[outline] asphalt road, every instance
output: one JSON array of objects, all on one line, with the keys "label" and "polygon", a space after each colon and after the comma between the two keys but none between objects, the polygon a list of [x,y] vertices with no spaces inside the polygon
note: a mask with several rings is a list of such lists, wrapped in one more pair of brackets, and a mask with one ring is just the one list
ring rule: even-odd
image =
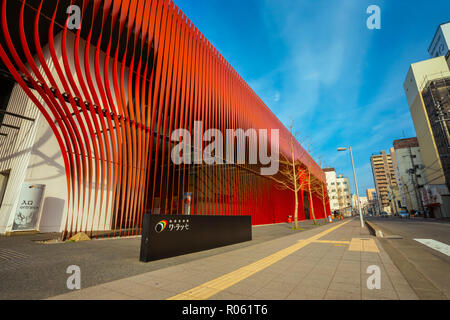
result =
[{"label": "asphalt road", "polygon": [[450,256],[423,244],[414,239],[431,239],[450,246],[450,222],[446,221],[431,219],[414,218],[410,219],[401,219],[398,217],[392,217],[386,218],[372,217],[367,220],[369,220],[382,230],[385,238],[380,239],[382,244],[394,262],[413,287],[420,291],[418,295],[422,298],[437,299],[440,297],[450,299]]}]

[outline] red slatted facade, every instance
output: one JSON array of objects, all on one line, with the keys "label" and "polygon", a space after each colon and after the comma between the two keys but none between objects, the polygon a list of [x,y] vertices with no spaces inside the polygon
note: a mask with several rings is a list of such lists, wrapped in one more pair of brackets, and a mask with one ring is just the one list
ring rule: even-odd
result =
[{"label": "red slatted facade", "polygon": [[[280,153],[290,155],[290,133],[262,101],[172,1],[162,0],[51,1],[37,1],[3,0],[1,11],[2,37],[0,56],[6,68],[42,113],[53,130],[63,156],[67,183],[68,205],[63,231],[63,239],[83,230],[92,236],[140,234],[143,214],[151,213],[181,214],[183,210],[183,194],[192,192],[192,214],[223,215],[252,215],[252,224],[284,223],[294,210],[293,192],[279,190],[272,179],[259,175],[259,165],[239,165],[173,164],[170,157],[172,146],[170,136],[173,129],[184,128],[193,133],[194,120],[202,120],[204,133],[208,128],[218,128],[223,134],[229,128],[280,130]],[[309,168],[316,179],[325,182],[324,173],[298,143],[295,147],[295,157]],[[66,9],[69,4],[77,4],[82,10],[81,29],[69,30]],[[313,194],[315,218],[324,218],[329,208],[328,198],[324,203],[318,194]],[[33,14],[33,21],[24,21],[24,11]],[[299,217],[304,219],[304,205],[301,201]],[[9,13],[10,7],[20,8],[15,16]],[[19,30],[10,31],[12,23],[19,24]],[[92,224],[107,226],[96,230]],[[44,54],[44,46],[48,47],[49,57]],[[47,33],[47,42],[42,39],[42,33]],[[53,41],[58,34],[61,38],[60,42]]]}]

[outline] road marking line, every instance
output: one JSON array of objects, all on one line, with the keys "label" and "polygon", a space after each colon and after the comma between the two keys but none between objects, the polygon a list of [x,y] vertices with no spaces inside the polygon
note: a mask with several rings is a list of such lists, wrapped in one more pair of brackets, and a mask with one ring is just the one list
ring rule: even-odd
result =
[{"label": "road marking line", "polygon": [[295,252],[302,248],[339,228],[352,221],[353,220],[348,221],[330,228],[310,238],[301,240],[297,243],[259,260],[246,266],[240,268],[234,271],[212,280],[186,291],[169,298],[166,300],[202,300],[207,299],[216,294],[249,277],[258,272],[263,270]]},{"label": "road marking line", "polygon": [[450,256],[450,246],[444,243],[431,239],[413,239],[416,241],[446,255],[449,256]]}]

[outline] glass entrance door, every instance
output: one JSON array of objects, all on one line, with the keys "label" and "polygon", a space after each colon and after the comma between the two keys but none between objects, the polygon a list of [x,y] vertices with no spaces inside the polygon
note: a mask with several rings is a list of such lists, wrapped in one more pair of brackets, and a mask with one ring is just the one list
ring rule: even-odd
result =
[{"label": "glass entrance door", "polygon": [[310,220],[310,209],[309,198],[307,193],[305,193],[304,196],[304,208],[305,216],[305,220]]}]

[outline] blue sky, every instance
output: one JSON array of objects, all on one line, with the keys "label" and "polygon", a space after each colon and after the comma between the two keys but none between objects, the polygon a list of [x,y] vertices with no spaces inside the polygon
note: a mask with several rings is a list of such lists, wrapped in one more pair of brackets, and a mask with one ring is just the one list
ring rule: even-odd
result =
[{"label": "blue sky", "polygon": [[[311,145],[311,154],[317,162],[325,166],[335,167],[337,171],[353,179],[349,153],[336,152],[336,147],[352,145],[354,153],[360,193],[374,186],[370,163],[370,155],[391,148],[393,140],[416,136],[403,88],[403,83],[410,64],[429,58],[427,51],[438,25],[450,20],[450,0],[418,1],[393,0],[389,1],[341,0],[174,0],[180,8],[248,83],[285,125],[293,118],[297,133]],[[366,10],[369,5],[378,5],[381,9],[381,30],[369,30],[366,26],[367,15]]]}]

